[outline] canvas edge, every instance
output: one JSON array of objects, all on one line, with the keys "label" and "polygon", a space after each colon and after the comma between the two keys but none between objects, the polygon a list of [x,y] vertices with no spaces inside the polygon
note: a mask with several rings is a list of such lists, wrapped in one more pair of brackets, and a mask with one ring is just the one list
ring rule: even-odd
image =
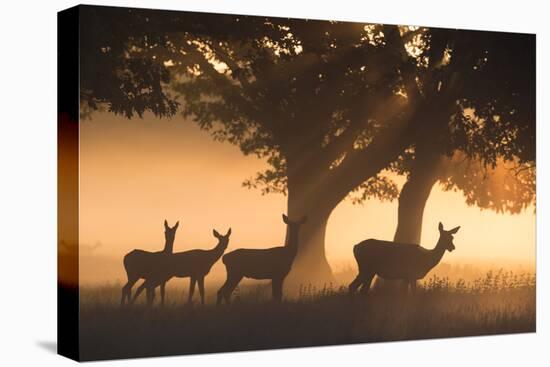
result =
[{"label": "canvas edge", "polygon": [[80,360],[79,333],[79,258],[78,254],[79,174],[79,63],[79,22],[80,7],[76,6],[57,13],[57,129],[58,147],[57,156],[58,170],[57,174],[58,206],[58,231],[57,246],[58,250],[57,313],[57,353],[73,360]]}]

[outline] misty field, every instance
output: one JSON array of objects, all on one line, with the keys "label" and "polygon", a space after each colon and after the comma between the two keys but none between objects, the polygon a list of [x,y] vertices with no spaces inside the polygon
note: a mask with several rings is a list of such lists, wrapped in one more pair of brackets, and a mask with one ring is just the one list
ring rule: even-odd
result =
[{"label": "misty field", "polygon": [[82,287],[80,291],[81,308],[80,315],[81,359],[87,360],[265,349],[436,338],[534,332],[536,327],[535,276],[529,273],[516,274],[501,271],[487,273],[484,277],[470,281],[433,277],[423,281],[415,294],[406,294],[396,287],[376,287],[366,296],[348,297],[345,287],[328,285],[320,289],[309,286],[301,287],[295,297],[289,297],[281,304],[270,304],[269,299],[270,291],[269,284],[240,286],[234,295],[232,305],[214,306],[216,286],[207,287],[207,305],[203,307],[198,304],[198,293],[192,306],[185,303],[187,293],[180,288],[167,288],[167,305],[163,309],[157,304],[149,310],[142,302],[129,309],[119,306],[120,286]]}]

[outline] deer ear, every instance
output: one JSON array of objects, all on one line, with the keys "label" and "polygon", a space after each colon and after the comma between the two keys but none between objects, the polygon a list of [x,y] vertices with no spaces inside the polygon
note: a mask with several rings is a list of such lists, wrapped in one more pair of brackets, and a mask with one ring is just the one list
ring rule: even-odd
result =
[{"label": "deer ear", "polygon": [[221,237],[220,236],[220,235],[214,228],[213,231],[213,235],[217,238]]},{"label": "deer ear", "polygon": [[232,230],[230,227],[226,234],[226,236],[227,236],[231,235],[232,231]]},{"label": "deer ear", "polygon": [[438,227],[439,231],[443,231],[444,229],[443,230],[443,225],[440,221]]},{"label": "deer ear", "polygon": [[164,221],[164,225],[165,229],[168,229],[169,228],[166,218]]},{"label": "deer ear", "polygon": [[301,219],[300,222],[301,224],[305,224],[303,223],[307,222],[307,216],[304,215]]},{"label": "deer ear", "polygon": [[453,234],[457,233],[457,232],[460,228],[460,226],[458,226],[454,228],[449,231],[449,233]]},{"label": "deer ear", "polygon": [[289,220],[287,216],[284,214],[282,216],[284,223],[289,224]]},{"label": "deer ear", "polygon": [[174,229],[178,228],[179,225],[179,221],[177,221],[177,222],[173,228]]}]

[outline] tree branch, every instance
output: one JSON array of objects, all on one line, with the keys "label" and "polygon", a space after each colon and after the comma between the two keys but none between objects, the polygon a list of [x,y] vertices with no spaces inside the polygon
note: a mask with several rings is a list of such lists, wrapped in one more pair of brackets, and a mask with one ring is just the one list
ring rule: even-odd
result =
[{"label": "tree branch", "polygon": [[259,101],[255,100],[248,96],[242,87],[232,83],[226,75],[222,74],[215,69],[214,65],[209,62],[204,54],[195,47],[189,45],[184,49],[187,53],[187,58],[190,58],[200,66],[201,71],[205,73],[218,87],[216,93],[221,96],[224,101],[232,103],[241,111],[248,116],[250,120],[255,121],[264,126],[273,134],[275,138],[280,135],[278,131],[278,127],[265,111],[258,109]]},{"label": "tree branch", "polygon": [[[394,44],[394,49],[398,52],[394,53],[388,52],[388,60],[392,60],[397,57],[400,62],[395,64],[401,65],[400,70],[404,85],[405,91],[410,102],[415,103],[422,97],[416,81],[417,76],[416,71],[415,61],[407,54],[404,41],[399,32],[398,26],[394,25],[384,25],[383,28],[384,36],[388,44]],[[387,46],[386,49],[390,49]]]},{"label": "tree branch", "polygon": [[351,191],[370,178],[373,177],[395,160],[414,140],[416,130],[420,124],[423,114],[418,107],[414,112],[410,113],[410,119],[405,116],[396,119],[395,123],[391,127],[387,127],[378,133],[376,138],[365,148],[350,155],[337,167],[333,170],[331,175],[327,179],[326,191],[320,194],[329,197],[330,205],[336,205]]}]

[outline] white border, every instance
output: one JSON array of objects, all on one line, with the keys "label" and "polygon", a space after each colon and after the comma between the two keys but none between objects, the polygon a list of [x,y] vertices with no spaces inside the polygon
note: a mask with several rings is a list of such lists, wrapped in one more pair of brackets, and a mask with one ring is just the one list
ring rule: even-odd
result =
[{"label": "white border", "polygon": [[[2,22],[1,79],[0,147],[1,167],[0,185],[1,271],[2,289],[0,317],[0,360],[3,365],[67,365],[71,362],[50,352],[46,346],[55,341],[56,215],[56,11],[75,5],[72,1],[17,1],[4,3]],[[548,252],[545,248],[548,243],[544,223],[548,200],[541,188],[548,187],[548,127],[542,123],[548,116],[548,77],[543,67],[547,64],[549,29],[545,15],[548,11],[542,1],[495,1],[463,0],[451,2],[439,1],[354,1],[342,0],[321,3],[317,1],[275,0],[268,2],[237,0],[151,1],[112,1],[92,1],[96,4],[214,12],[404,24],[537,33],[538,189],[537,227],[538,247],[538,330],[536,334],[373,344],[333,347],[162,358],[99,363],[102,365],[151,365],[162,366],[188,364],[235,366],[275,366],[309,364],[332,366],[342,364],[429,366],[477,366],[481,365],[512,366],[522,365],[541,366],[549,361],[543,347],[548,345],[549,325]]]}]

